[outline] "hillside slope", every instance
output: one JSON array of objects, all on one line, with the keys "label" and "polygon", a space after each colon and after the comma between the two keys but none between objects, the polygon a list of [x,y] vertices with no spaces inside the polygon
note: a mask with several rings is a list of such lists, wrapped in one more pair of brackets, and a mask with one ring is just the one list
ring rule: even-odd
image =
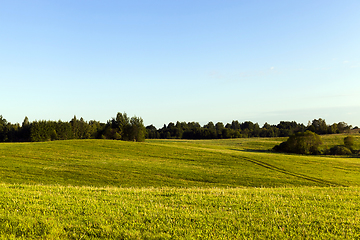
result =
[{"label": "hillside slope", "polygon": [[[321,186],[360,186],[360,158],[347,158],[316,156],[303,156],[272,153],[265,151],[284,139],[264,139],[205,140],[199,141],[169,140],[149,140],[143,143],[103,140],[77,140],[31,143],[0,143],[0,181],[4,183],[13,183],[85,186],[150,187],[242,187]],[[337,142],[334,136],[328,142]]]}]

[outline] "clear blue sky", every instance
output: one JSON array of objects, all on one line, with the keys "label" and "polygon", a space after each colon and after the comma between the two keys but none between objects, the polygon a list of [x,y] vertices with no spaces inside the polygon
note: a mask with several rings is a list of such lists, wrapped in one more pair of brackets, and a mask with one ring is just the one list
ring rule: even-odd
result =
[{"label": "clear blue sky", "polygon": [[11,122],[22,122],[26,115],[31,120],[59,120],[68,121],[75,115],[80,118],[105,122],[119,112],[143,117],[145,125],[153,124],[157,127],[176,121],[196,121],[203,125],[210,121],[227,123],[233,120],[275,124],[283,120],[306,123],[316,118],[324,118],[328,124],[344,121],[354,126],[360,123],[360,0],[335,1],[331,0],[279,1],[210,1],[179,0],[153,1],[121,1],[69,0],[55,1],[45,0],[21,1],[13,0],[0,2],[0,114]]}]

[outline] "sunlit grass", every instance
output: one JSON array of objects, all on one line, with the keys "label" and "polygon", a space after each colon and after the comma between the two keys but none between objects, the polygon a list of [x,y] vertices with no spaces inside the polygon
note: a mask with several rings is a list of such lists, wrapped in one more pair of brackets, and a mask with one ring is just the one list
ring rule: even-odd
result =
[{"label": "sunlit grass", "polygon": [[68,239],[89,239],[93,238],[116,239],[242,239],[332,239],[341,238],[356,239],[360,237],[360,210],[359,206],[360,196],[360,191],[359,187],[345,188],[317,188],[312,187],[294,188],[249,188],[243,189],[207,188],[114,188],[75,187],[18,185],[1,184],[0,189],[0,235],[7,238],[27,239],[31,238]]},{"label": "sunlit grass", "polygon": [[0,144],[0,169],[1,183],[53,184],[79,186],[92,186],[103,187],[107,186],[126,187],[236,187],[244,186],[253,187],[310,186],[351,186],[360,184],[360,162],[358,157],[304,156],[273,153],[267,150],[284,139],[242,139],[189,141],[181,140],[153,140],[140,143],[105,140],[77,140],[34,143],[10,143]]},{"label": "sunlit grass", "polygon": [[[274,146],[286,138],[255,139],[199,140],[150,140],[140,143],[105,140],[78,140],[35,143],[5,143],[0,145],[0,239],[358,239],[360,235],[359,213],[360,193],[360,161],[358,157],[316,156],[306,156],[268,152]],[[324,146],[340,145],[346,135],[323,136]],[[355,148],[359,148],[358,139]]]}]

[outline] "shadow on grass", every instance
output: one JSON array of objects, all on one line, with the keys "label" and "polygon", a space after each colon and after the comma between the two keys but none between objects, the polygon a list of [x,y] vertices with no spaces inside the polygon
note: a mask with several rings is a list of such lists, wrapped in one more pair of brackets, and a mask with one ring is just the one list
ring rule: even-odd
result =
[{"label": "shadow on grass", "polygon": [[[249,149],[231,149],[229,150],[244,152],[262,153],[278,153],[294,155],[302,155],[304,154],[291,153],[281,152],[277,152],[270,150],[272,149],[267,150]],[[319,156],[332,157],[349,158],[360,158],[360,154],[344,155],[334,155],[326,154],[310,155],[306,155],[305,153],[305,156]]]},{"label": "shadow on grass", "polygon": [[270,150],[265,150],[249,149],[229,149],[231,150],[245,152],[251,152],[264,153],[268,153],[273,151]]},{"label": "shadow on grass", "polygon": [[347,158],[360,158],[360,155],[356,154],[352,154],[354,155],[325,155],[328,156],[334,156],[332,157],[336,156],[334,157]]}]

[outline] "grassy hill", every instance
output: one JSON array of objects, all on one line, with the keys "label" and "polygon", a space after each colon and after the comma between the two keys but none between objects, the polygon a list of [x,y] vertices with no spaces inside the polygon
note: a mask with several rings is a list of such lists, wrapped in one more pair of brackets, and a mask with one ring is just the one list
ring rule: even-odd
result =
[{"label": "grassy hill", "polygon": [[[266,151],[285,139],[269,139],[201,140],[197,141],[175,140],[149,140],[143,143],[105,140],[77,140],[31,143],[6,143],[0,144],[0,169],[1,183],[16,183],[58,185],[86,186],[147,187],[243,187],[322,186],[360,186],[360,158],[350,157],[316,156],[307,156],[273,153]],[[342,141],[344,135],[324,136],[325,144],[332,146]]]},{"label": "grassy hill", "polygon": [[[360,159],[356,157],[320,156],[307,156],[273,153],[267,150],[286,139],[282,138],[206,140],[149,140],[143,143],[103,140],[78,140],[32,143],[0,143],[0,239],[190,239],[356,239],[360,237],[360,208]],[[341,144],[345,135],[322,136],[325,148]],[[355,148],[360,149],[358,134]]]}]

